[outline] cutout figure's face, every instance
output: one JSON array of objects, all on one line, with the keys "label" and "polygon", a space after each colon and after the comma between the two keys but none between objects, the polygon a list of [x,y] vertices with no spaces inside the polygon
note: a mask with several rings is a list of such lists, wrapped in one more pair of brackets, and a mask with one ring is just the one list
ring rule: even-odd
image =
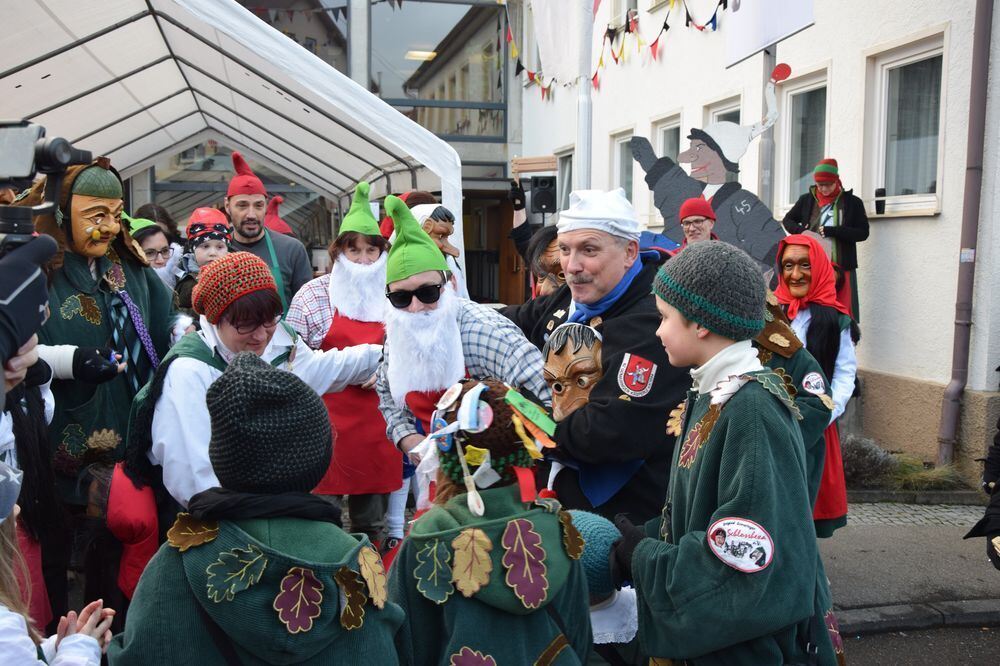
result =
[{"label": "cutout figure's face", "polygon": [[690,176],[695,179],[710,184],[720,184],[725,183],[727,170],[719,154],[701,139],[691,139],[689,148],[678,155],[678,162],[691,164]]},{"label": "cutout figure's face", "polygon": [[803,298],[808,295],[811,284],[811,267],[808,247],[801,245],[788,245],[783,252],[781,263],[782,279],[786,284],[791,295],[795,298]]},{"label": "cutout figure's face", "polygon": [[557,353],[550,353],[545,360],[544,376],[552,391],[552,401],[553,417],[555,421],[561,421],[588,402],[590,393],[603,374],[601,359],[602,344],[599,340],[591,347],[582,346],[577,352],[573,352],[573,344],[569,342]]},{"label": "cutout figure's face", "polygon": [[538,285],[538,296],[545,296],[554,292],[567,282],[561,264],[558,240],[553,240],[541,255],[537,261],[543,272],[536,276]]},{"label": "cutout figure's face", "polygon": [[74,194],[71,198],[70,208],[71,240],[71,248],[74,253],[91,258],[98,258],[106,254],[112,241],[121,230],[121,215],[123,208],[123,200],[104,198],[86,195]]},{"label": "cutout figure's face", "polygon": [[457,258],[460,254],[458,248],[451,244],[449,240],[450,236],[454,233],[454,223],[427,218],[422,225],[422,229],[431,237],[444,255],[449,255]]}]

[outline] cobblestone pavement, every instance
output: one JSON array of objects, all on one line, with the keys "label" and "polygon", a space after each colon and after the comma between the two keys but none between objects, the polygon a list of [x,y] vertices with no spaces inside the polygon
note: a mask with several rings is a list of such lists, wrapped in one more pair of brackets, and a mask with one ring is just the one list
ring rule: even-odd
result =
[{"label": "cobblestone pavement", "polygon": [[925,505],[890,503],[859,503],[849,505],[848,518],[848,525],[929,525],[962,526],[968,527],[976,523],[983,516],[984,506],[950,505]]}]

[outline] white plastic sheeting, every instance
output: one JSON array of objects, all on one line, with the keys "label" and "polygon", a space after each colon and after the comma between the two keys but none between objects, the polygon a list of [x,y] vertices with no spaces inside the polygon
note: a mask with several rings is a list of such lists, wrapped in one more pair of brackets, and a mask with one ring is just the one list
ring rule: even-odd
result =
[{"label": "white plastic sheeting", "polygon": [[[126,178],[166,157],[212,137],[245,153],[344,205],[357,180],[369,179],[375,196],[417,188],[442,191],[442,203],[461,219],[462,198],[461,161],[453,148],[231,0],[0,0],[0,12],[5,18],[0,51],[0,118],[27,118],[46,127],[50,136],[62,136],[97,155],[107,155]],[[462,247],[462,224],[458,224],[452,241]]]}]

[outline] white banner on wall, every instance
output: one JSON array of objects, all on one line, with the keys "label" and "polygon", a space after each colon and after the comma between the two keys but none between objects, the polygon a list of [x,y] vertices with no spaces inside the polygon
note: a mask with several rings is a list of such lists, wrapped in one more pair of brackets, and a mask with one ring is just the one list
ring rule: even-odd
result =
[{"label": "white banner on wall", "polygon": [[730,67],[752,56],[766,48],[812,25],[814,21],[813,14],[813,0],[729,0],[728,7],[722,28],[726,43],[726,66]]}]

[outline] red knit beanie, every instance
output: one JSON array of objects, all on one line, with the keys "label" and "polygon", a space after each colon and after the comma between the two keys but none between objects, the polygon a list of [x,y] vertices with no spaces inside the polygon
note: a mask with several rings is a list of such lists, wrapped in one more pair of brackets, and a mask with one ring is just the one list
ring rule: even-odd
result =
[{"label": "red knit beanie", "polygon": [[689,217],[698,216],[716,221],[716,215],[710,203],[702,197],[688,198],[680,208],[678,221],[682,221]]},{"label": "red knit beanie", "polygon": [[192,294],[192,306],[196,313],[203,315],[214,325],[218,324],[222,315],[229,306],[243,296],[257,291],[268,290],[277,291],[276,283],[266,263],[257,256],[247,252],[236,252],[220,257],[201,269],[199,277]]},{"label": "red knit beanie", "polygon": [[240,153],[234,151],[232,154],[232,162],[237,175],[232,178],[229,184],[226,196],[260,194],[266,196],[266,190],[262,182],[253,172]]},{"label": "red knit beanie", "polygon": [[836,183],[839,179],[839,170],[837,160],[832,158],[827,158],[820,161],[814,169],[814,179],[816,183]]}]

